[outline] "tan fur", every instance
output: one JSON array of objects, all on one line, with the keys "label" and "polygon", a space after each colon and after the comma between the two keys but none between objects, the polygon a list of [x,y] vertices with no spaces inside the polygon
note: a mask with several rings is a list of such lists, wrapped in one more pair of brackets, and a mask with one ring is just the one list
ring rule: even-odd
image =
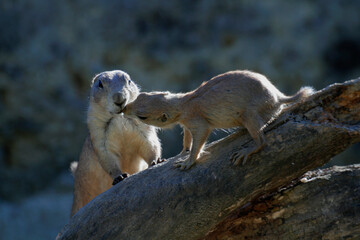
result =
[{"label": "tan fur", "polygon": [[168,127],[177,123],[181,124],[184,128],[184,144],[182,154],[191,148],[190,156],[187,160],[175,162],[175,166],[185,169],[190,168],[195,162],[209,135],[213,129],[220,128],[224,128],[242,127],[246,128],[256,143],[256,147],[243,150],[234,155],[234,164],[238,164],[243,159],[244,163],[249,156],[261,150],[265,143],[263,129],[270,120],[280,113],[283,104],[299,101],[312,93],[312,89],[308,87],[302,88],[296,95],[288,97],[283,94],[264,76],[260,74],[248,71],[231,71],[217,76],[206,82],[193,91],[186,93],[181,93],[175,94],[167,92],[163,92],[141,93],[135,101],[126,106],[124,114],[128,116],[135,116],[145,123],[160,127]]},{"label": "tan fur", "polygon": [[[132,82],[127,74],[121,71],[102,72],[93,79],[87,121],[89,130],[89,134],[84,143],[77,168],[73,162],[71,166],[74,176],[74,197],[71,216],[92,199],[98,195],[111,187],[114,179],[125,172],[131,174],[138,172],[147,168],[152,161],[160,157],[161,153],[160,143],[154,127],[147,125],[136,119],[130,119],[119,114],[126,104],[132,101],[138,96],[139,92],[138,87]],[[99,87],[99,81],[101,81],[102,88]]]}]

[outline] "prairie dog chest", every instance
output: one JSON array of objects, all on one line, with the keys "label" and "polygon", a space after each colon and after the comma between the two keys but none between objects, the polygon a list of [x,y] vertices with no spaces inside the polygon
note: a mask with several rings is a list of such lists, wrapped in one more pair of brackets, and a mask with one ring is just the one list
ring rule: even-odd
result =
[{"label": "prairie dog chest", "polygon": [[136,151],[140,148],[143,143],[147,141],[147,135],[151,132],[146,125],[136,122],[131,119],[125,118],[120,115],[112,119],[112,120],[108,127],[107,132],[107,140],[105,144],[107,149],[112,152],[116,154],[122,153],[122,155],[128,152]]}]

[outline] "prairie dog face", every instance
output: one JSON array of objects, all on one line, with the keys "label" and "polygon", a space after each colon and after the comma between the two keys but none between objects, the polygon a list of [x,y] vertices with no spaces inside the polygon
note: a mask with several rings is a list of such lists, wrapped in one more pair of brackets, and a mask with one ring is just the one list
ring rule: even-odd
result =
[{"label": "prairie dog face", "polygon": [[151,93],[140,93],[136,100],[126,106],[124,110],[124,114],[130,117],[132,116],[137,118],[141,121],[149,125],[165,128],[170,126],[177,121],[179,115],[174,108],[169,102],[169,98],[171,94],[166,92],[155,92]]},{"label": "prairie dog face", "polygon": [[112,114],[117,114],[121,112],[128,103],[135,100],[139,93],[139,89],[137,85],[133,82],[128,74],[122,71],[118,70],[108,71],[97,74],[92,81],[90,101],[92,104],[96,104]]}]

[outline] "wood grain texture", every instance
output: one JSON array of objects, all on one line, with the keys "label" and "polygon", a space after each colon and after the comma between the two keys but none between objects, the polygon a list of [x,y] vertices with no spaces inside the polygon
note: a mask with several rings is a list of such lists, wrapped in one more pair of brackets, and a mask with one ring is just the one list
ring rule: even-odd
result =
[{"label": "wood grain texture", "polygon": [[288,186],[280,189],[268,195],[263,196],[250,202],[245,206],[238,209],[218,225],[202,239],[211,240],[251,239],[258,240],[287,239],[360,239],[360,164],[344,167],[336,167],[308,172],[304,177],[293,182]]},{"label": "wood grain texture", "polygon": [[202,238],[239,208],[262,196],[275,192],[280,188],[287,185],[307,172],[322,165],[354,143],[360,142],[360,78],[340,84],[334,84],[318,92],[304,102],[291,107],[265,129],[267,144],[262,151],[252,156],[244,166],[233,166],[229,159],[232,153],[242,148],[251,147],[255,144],[247,133],[240,131],[209,145],[206,149],[207,153],[202,158],[203,162],[186,171],[173,168],[173,163],[178,157],[170,158],[167,163],[160,164],[132,176],[97,197],[75,215],[59,234],[58,239],[197,239]]}]

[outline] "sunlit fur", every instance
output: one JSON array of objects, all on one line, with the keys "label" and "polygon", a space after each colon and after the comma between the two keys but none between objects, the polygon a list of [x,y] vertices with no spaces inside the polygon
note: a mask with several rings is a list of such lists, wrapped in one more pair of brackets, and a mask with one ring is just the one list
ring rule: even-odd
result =
[{"label": "sunlit fur", "polygon": [[[113,94],[120,93],[126,104],[134,100],[139,95],[139,90],[135,83],[131,81],[129,75],[121,71],[111,71],[98,74],[93,80],[91,90],[87,121],[89,131],[89,135],[85,141],[77,168],[75,170],[75,164],[72,165],[75,179],[74,184],[74,198],[71,216],[75,214],[78,210],[96,196],[111,187],[114,179],[122,173],[126,172],[132,174],[147,168],[150,163],[160,157],[161,153],[160,143],[154,127],[147,125],[136,119],[131,119],[116,113],[121,112],[122,108],[113,103]],[[99,87],[99,80],[102,84],[102,88]]]},{"label": "sunlit fur", "polygon": [[[242,150],[235,158],[235,164],[238,164],[241,159],[245,161],[252,154],[258,151],[264,146],[265,142],[263,131],[264,126],[281,111],[283,104],[298,101],[313,93],[312,88],[306,87],[302,88],[296,95],[288,97],[283,94],[264,76],[260,74],[248,71],[231,71],[217,76],[206,82],[193,91],[186,93],[175,94],[167,92],[163,92],[141,93],[135,101],[127,105],[124,111],[125,115],[136,117],[145,123],[160,127],[167,127],[177,123],[181,124],[184,128],[184,144],[183,153],[192,147],[189,159],[183,162],[178,162],[174,164],[182,169],[190,168],[195,162],[206,140],[213,129],[218,128],[226,129],[240,126],[246,128],[252,137],[256,141],[257,147]],[[166,121],[162,121],[162,116],[167,116]]]},{"label": "sunlit fur", "polygon": [[[174,94],[167,92],[153,92],[149,93],[141,93],[133,104],[127,106],[124,112],[127,116],[136,118],[147,124],[159,127],[166,128],[172,127],[178,121],[181,114],[181,109],[178,109],[176,103],[177,103],[177,99],[184,95],[182,94]],[[167,118],[166,122],[162,121],[164,114]],[[157,107],[151,108],[148,106],[159,106]],[[145,118],[147,119],[140,119]]]}]

